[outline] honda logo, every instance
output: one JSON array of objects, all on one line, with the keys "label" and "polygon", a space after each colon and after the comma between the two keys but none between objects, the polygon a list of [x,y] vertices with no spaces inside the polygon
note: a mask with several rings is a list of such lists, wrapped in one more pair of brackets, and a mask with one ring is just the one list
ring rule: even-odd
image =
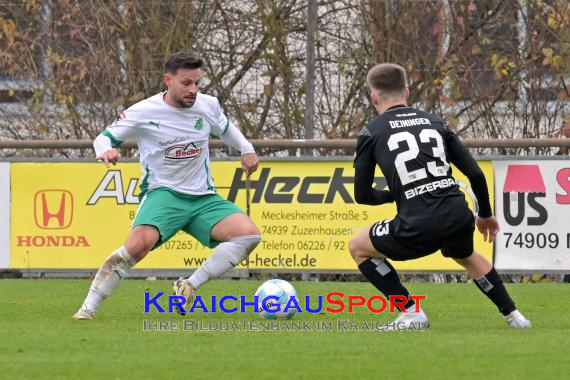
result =
[{"label": "honda logo", "polygon": [[52,189],[47,190],[41,190],[36,193],[34,199],[34,209],[36,225],[40,228],[45,229],[66,229],[71,225],[73,218],[73,208],[74,206],[72,193],[66,190]]}]

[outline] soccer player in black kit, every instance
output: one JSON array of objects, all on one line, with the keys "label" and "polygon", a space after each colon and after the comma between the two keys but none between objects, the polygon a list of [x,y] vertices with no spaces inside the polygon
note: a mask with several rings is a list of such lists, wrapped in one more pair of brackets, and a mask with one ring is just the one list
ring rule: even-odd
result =
[{"label": "soccer player in black kit", "polygon": [[[396,271],[387,259],[399,261],[416,259],[440,250],[444,256],[453,259],[465,268],[479,289],[496,305],[511,328],[528,328],[532,325],[516,308],[500,277],[490,262],[472,249],[475,224],[486,240],[493,241],[499,230],[498,222],[492,213],[485,176],[475,160],[457,137],[440,118],[432,114],[407,106],[408,92],[405,70],[400,65],[385,63],[377,65],[370,70],[367,77],[373,103],[379,115],[359,133],[355,161],[355,199],[359,204],[378,205],[396,201],[397,213],[394,219],[377,222],[368,229],[363,229],[349,244],[350,253],[364,276],[386,296],[402,295],[408,297],[409,293],[401,283]],[[480,206],[476,219],[470,210],[457,182],[452,176],[451,163],[467,176]],[[394,322],[398,329],[410,328],[412,324],[430,324],[422,308],[416,313],[414,301],[408,298],[405,310]],[[389,191],[372,188],[376,164],[380,167],[387,181]]]}]

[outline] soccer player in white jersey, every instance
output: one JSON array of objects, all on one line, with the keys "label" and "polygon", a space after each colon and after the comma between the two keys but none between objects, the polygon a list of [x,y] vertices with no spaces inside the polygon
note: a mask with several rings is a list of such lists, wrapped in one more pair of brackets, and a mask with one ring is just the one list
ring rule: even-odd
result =
[{"label": "soccer player in white jersey", "polygon": [[138,145],[143,175],[141,182],[141,202],[124,246],[120,247],[105,260],[95,277],[83,304],[72,318],[79,320],[92,320],[100,304],[118,285],[127,272],[151,251],[167,241],[180,230],[189,233],[205,245],[215,249],[209,258],[187,279],[180,279],[173,284],[174,294],[186,297],[185,312],[189,308],[195,291],[210,279],[219,277],[248,256],[261,240],[260,232],[251,219],[236,206],[216,193],[211,175],[208,143],[210,134],[220,137],[226,144],[240,150],[243,170],[249,174],[258,168],[258,158],[253,147],[242,134],[225,116],[217,99],[199,92],[203,61],[199,58],[186,53],[176,53],[165,62],[163,79],[168,91],[157,94],[138,103],[125,110],[115,122],[104,130],[94,141],[96,158],[107,166],[118,162],[119,154],[116,148],[125,140],[135,140]]}]

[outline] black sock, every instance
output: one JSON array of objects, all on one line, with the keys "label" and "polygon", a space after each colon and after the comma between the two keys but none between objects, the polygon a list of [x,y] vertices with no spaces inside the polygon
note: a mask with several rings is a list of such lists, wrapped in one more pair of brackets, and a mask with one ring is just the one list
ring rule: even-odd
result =
[{"label": "black sock", "polygon": [[501,313],[506,316],[516,309],[514,302],[510,297],[506,289],[500,276],[494,268],[494,266],[489,273],[474,280],[476,285],[498,308]]},{"label": "black sock", "polygon": [[409,298],[409,292],[401,283],[399,277],[396,271],[387,260],[374,258],[369,258],[358,266],[359,269],[366,279],[370,282],[387,297],[399,295],[404,296],[409,300],[404,306],[407,310],[416,303]]}]

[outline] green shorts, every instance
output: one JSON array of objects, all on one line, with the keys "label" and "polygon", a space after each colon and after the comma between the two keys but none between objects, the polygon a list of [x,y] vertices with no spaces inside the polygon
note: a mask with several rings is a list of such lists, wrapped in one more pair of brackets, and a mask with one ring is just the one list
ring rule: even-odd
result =
[{"label": "green shorts", "polygon": [[161,236],[154,249],[166,242],[181,229],[193,236],[204,245],[211,248],[215,247],[219,242],[211,239],[211,229],[219,222],[228,216],[235,213],[244,213],[236,205],[216,194],[196,195],[186,195],[164,188],[158,188],[147,193],[142,199],[132,224],[132,228],[141,225],[151,225],[157,227]]}]

